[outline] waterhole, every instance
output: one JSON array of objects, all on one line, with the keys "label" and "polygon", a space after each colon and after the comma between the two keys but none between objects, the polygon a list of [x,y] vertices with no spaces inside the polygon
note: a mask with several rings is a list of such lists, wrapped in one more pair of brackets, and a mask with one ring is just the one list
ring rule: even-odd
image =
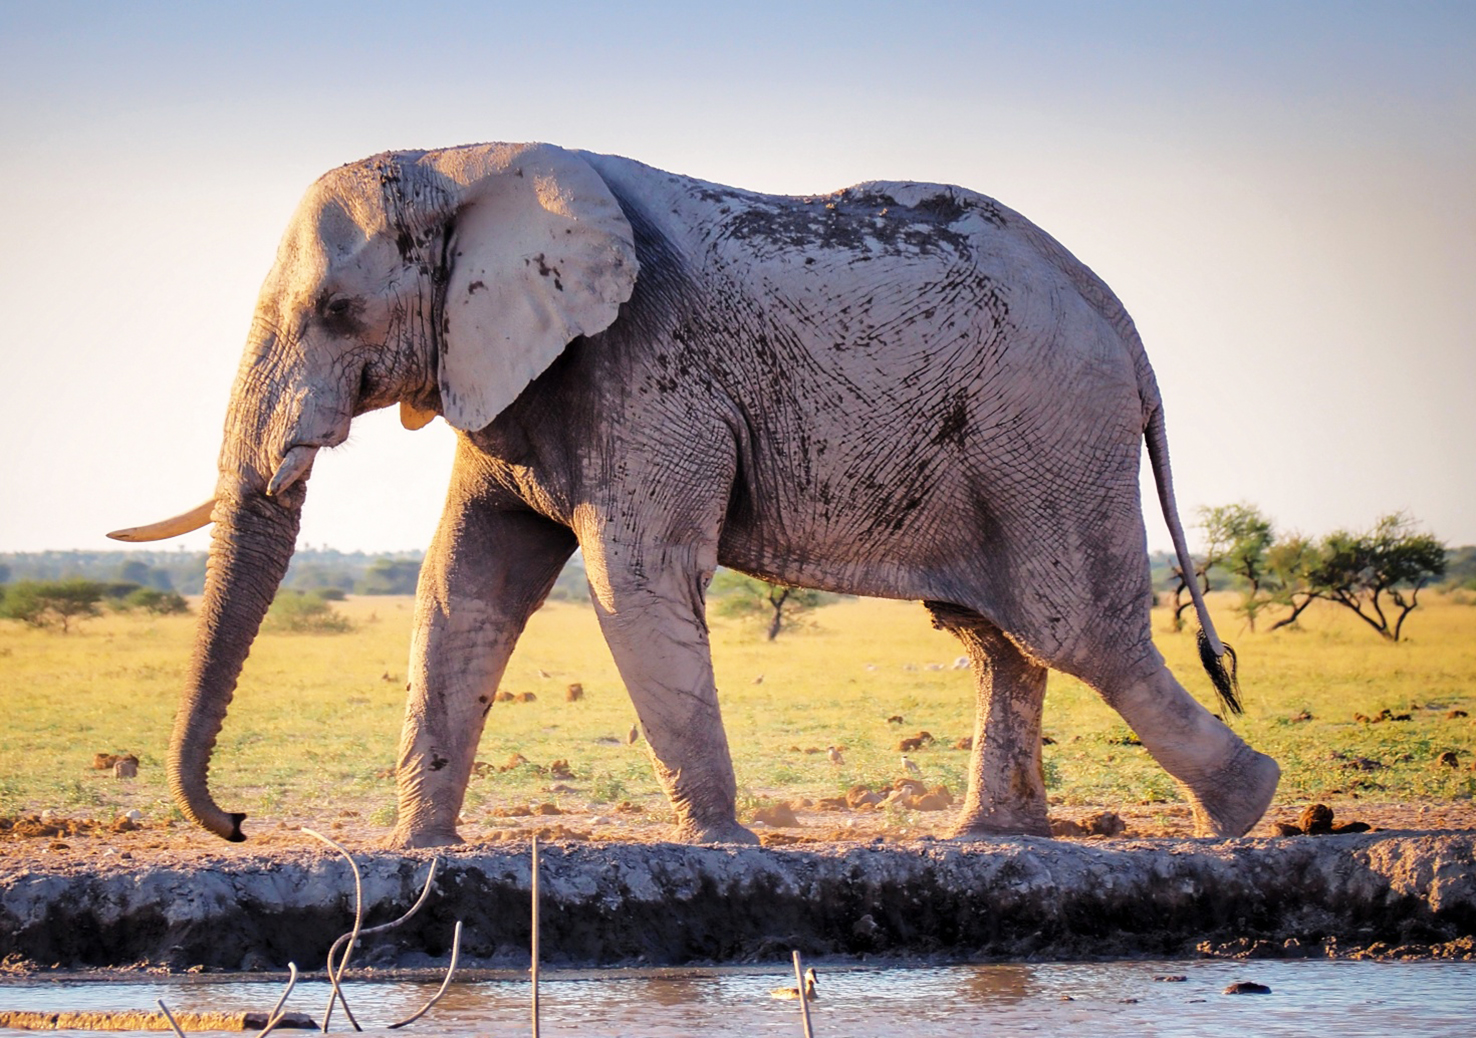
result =
[{"label": "waterhole", "polygon": [[[1198,1038],[1333,1034],[1341,1038],[1397,1035],[1470,1036],[1476,1013],[1476,962],[1252,961],[1205,960],[1188,962],[1053,963],[897,968],[819,965],[819,998],[811,1007],[816,1038],[946,1038],[981,1035],[1194,1036]],[[774,1000],[767,992],[795,982],[786,966],[705,969],[556,971],[545,973],[540,988],[542,1034],[550,1036],[733,1036],[800,1035],[798,1003]],[[348,981],[349,1002],[367,1035],[466,1036],[528,1034],[530,986],[523,975],[485,975],[455,984],[427,1016],[403,1030],[391,1032],[385,1026],[414,1012],[436,991],[440,981]],[[155,977],[94,979],[66,976],[0,981],[0,1010],[152,1010],[160,997],[175,1011],[266,1010],[276,1001],[281,985],[253,978]],[[325,981],[300,982],[286,1006],[320,1021],[329,991]],[[1228,985],[1248,981],[1271,988],[1268,994],[1223,994]],[[340,1012],[334,1013],[333,1032],[352,1033]]]}]

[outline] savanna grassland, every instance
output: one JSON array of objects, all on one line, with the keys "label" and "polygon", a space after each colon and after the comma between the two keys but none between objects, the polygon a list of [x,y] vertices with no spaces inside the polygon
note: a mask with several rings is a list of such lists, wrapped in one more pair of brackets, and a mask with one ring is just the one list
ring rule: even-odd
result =
[{"label": "savanna grassland", "polygon": [[[1436,817],[1447,809],[1469,814],[1476,785],[1476,606],[1429,593],[1399,645],[1384,642],[1348,613],[1330,606],[1308,610],[1299,628],[1268,633],[1245,632],[1226,598],[1216,604],[1221,632],[1238,647],[1247,709],[1233,724],[1253,745],[1277,758],[1284,772],[1274,815],[1286,817],[1313,800],[1419,805]],[[913,603],[849,599],[814,612],[807,628],[766,642],[756,622],[713,618],[714,657],[745,817],[766,801],[837,796],[858,782],[887,787],[900,774],[898,741],[926,730],[937,740],[911,754],[928,782],[962,794],[968,753],[953,745],[973,730],[972,675],[952,666],[961,650]],[[256,829],[348,818],[367,837],[394,824],[394,759],[402,712],[412,602],[407,598],[361,597],[334,604],[352,625],[345,634],[262,633],[252,652],[214,756],[211,787],[223,807],[248,812]],[[61,815],[105,819],[134,808],[156,823],[179,817],[170,803],[162,763],[193,636],[194,617],[129,614],[90,619],[67,636],[0,621],[0,817],[51,809]],[[552,804],[587,823],[623,810],[655,821],[667,816],[642,745],[626,744],[634,715],[588,605],[554,602],[533,617],[501,687],[536,699],[494,705],[464,813],[463,834],[473,838],[514,822],[501,815],[509,805]],[[1177,789],[1094,693],[1064,675],[1052,674],[1046,703],[1044,765],[1054,813],[1132,809],[1139,818],[1184,816]],[[1213,694],[1197,662],[1192,635],[1166,633],[1167,614],[1154,614],[1159,646],[1182,681],[1207,705]],[[96,753],[138,755],[139,777],[120,780],[91,766]],[[946,828],[946,811],[926,820],[895,810],[887,820],[897,827]],[[1355,712],[1376,719],[1385,711],[1409,720],[1354,721]],[[568,702],[565,688],[577,681],[584,698]],[[831,744],[842,749],[843,765],[827,759]],[[572,778],[548,769],[563,760]]]}]

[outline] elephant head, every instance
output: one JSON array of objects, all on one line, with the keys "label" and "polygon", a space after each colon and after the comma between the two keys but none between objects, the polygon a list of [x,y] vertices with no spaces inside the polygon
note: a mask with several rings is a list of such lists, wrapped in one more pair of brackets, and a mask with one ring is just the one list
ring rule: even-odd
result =
[{"label": "elephant head", "polygon": [[208,765],[242,666],[293,553],[308,478],[318,450],[344,442],[353,416],[398,402],[406,428],[419,428],[440,412],[458,430],[485,428],[574,339],[607,329],[633,291],[637,268],[632,233],[619,205],[597,172],[577,153],[537,144],[479,146],[434,152],[391,153],[339,168],[315,182],[296,211],[259,297],[227,412],[214,499],[175,519],[110,534],[122,540],[154,540],[215,522],[196,646],[169,748],[169,774],[174,797],[184,812],[226,840],[241,840],[242,814],[222,811],[208,791]]}]

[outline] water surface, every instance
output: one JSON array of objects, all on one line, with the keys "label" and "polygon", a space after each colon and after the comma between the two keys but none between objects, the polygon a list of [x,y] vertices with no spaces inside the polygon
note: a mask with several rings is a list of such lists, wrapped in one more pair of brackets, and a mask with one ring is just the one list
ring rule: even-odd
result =
[{"label": "water surface", "polygon": [[[1232,962],[1210,960],[1187,962],[1040,963],[916,968],[820,967],[820,999],[811,1006],[816,1038],[950,1038],[975,1035],[1188,1036],[1199,1038],[1332,1034],[1342,1038],[1397,1035],[1464,1036],[1476,1035],[1476,963],[1427,962],[1277,961]],[[795,983],[787,967],[686,970],[612,970],[547,972],[540,986],[543,1035],[751,1038],[801,1034],[797,1003],[772,1000],[768,989]],[[402,1031],[388,1031],[385,1026],[416,1011],[437,988],[438,982],[371,982],[350,979],[345,989],[367,1035],[462,1036],[528,1034],[530,986],[524,978],[457,983],[429,1014]],[[48,1010],[152,1009],[158,997],[174,1010],[268,1010],[280,992],[280,984],[232,979],[161,977],[119,982],[28,979],[0,982],[0,1008]],[[317,981],[299,984],[287,1006],[321,1021],[328,985]],[[1236,981],[1255,981],[1273,988],[1270,995],[1223,995],[1223,988]],[[334,1015],[333,1033],[351,1033],[340,1012]],[[1182,983],[1155,981],[1155,975],[1186,976]]]}]

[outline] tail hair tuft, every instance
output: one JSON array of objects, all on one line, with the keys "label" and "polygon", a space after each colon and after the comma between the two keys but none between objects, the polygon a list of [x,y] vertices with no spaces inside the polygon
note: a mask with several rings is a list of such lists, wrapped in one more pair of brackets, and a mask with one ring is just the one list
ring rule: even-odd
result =
[{"label": "tail hair tuft", "polygon": [[[1229,713],[1242,714],[1241,694],[1238,682],[1238,662],[1233,647],[1224,643],[1224,657],[1219,656],[1214,652],[1207,634],[1201,627],[1197,640],[1201,662],[1210,679],[1221,702]],[[1227,657],[1229,662],[1228,670],[1224,662]]]}]

